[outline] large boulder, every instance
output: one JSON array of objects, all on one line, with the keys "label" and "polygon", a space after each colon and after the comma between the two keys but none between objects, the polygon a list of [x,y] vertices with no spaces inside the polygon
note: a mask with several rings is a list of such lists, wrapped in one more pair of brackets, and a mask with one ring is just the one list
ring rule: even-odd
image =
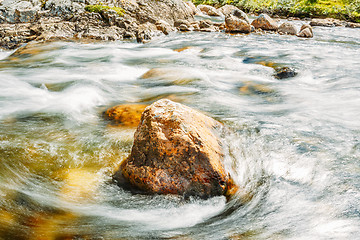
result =
[{"label": "large boulder", "polygon": [[114,176],[115,182],[120,186],[135,193],[156,194],[172,194],[183,195],[184,197],[195,196],[205,199],[214,196],[233,194],[236,188],[229,174],[225,169],[222,161],[224,156],[219,136],[223,130],[223,125],[215,120],[193,109],[178,103],[164,99],[156,102],[146,108],[142,115],[140,123],[136,131],[134,143],[129,157],[123,161],[120,167]]},{"label": "large boulder", "polygon": [[278,25],[275,20],[274,20],[269,16],[266,14],[261,14],[254,21],[253,19],[252,25],[257,29],[259,29],[271,31],[275,31],[278,29]]}]

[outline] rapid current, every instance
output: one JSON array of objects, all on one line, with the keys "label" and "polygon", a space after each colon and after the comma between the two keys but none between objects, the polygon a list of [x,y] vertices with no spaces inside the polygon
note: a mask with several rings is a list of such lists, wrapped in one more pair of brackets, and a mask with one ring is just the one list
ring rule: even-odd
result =
[{"label": "rapid current", "polygon": [[[145,44],[130,42],[54,42],[29,46],[24,51],[1,51],[0,57],[0,239],[208,239],[358,239],[360,235],[360,29],[315,27],[313,39],[302,39],[295,36],[272,34],[233,35],[222,33],[176,33],[156,38]],[[205,200],[166,196],[133,195],[110,183],[112,173],[131,150],[135,128],[112,127],[102,117],[102,112],[109,107],[119,104],[130,103],[150,104],[160,98],[168,98],[199,110],[224,123],[233,132],[224,139],[226,149],[225,164],[241,188],[235,197],[228,202],[223,196]],[[274,77],[275,70],[268,66],[285,66],[293,68],[298,74],[292,78],[278,79]],[[142,74],[153,68],[165,68],[170,72],[169,77],[154,79],[141,79]],[[300,28],[301,21],[294,23]]]}]

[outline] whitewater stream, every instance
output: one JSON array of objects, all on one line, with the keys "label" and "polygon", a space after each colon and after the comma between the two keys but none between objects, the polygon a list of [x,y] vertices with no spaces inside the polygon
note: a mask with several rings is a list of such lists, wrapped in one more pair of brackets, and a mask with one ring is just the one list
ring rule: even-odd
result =
[{"label": "whitewater stream", "polygon": [[[145,44],[130,42],[54,42],[43,44],[31,44],[21,51],[0,51],[0,240],[32,239],[216,239],[358,239],[360,235],[360,29],[315,27],[313,39],[302,39],[295,36],[268,34],[233,35],[222,33],[176,33],[156,38]],[[149,104],[161,98],[167,98],[199,110],[224,123],[233,132],[223,139],[226,146],[225,164],[240,187],[239,192],[228,202],[223,196],[204,200],[192,198],[187,200],[174,196],[157,196],[133,195],[111,183],[111,176],[121,161],[130,153],[135,129],[110,126],[102,117],[103,110],[118,104]],[[275,70],[271,66],[294,68],[298,74],[293,78],[280,79],[274,78]],[[153,79],[140,78],[145,73],[152,68],[163,68],[169,74]],[[302,22],[294,22],[299,28]]]}]

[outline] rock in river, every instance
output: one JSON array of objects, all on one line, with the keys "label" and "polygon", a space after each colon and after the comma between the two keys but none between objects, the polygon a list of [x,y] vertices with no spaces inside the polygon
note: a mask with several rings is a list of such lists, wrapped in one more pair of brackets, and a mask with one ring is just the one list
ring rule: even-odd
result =
[{"label": "rock in river", "polygon": [[313,33],[312,28],[311,26],[307,24],[303,24],[301,28],[299,33],[296,35],[299,37],[307,38],[311,38],[313,37]]},{"label": "rock in river", "polygon": [[279,27],[278,31],[280,34],[284,34],[295,35],[297,34],[297,30],[295,26],[293,26],[295,25],[289,22],[286,22],[282,24]]},{"label": "rock in river", "polygon": [[227,31],[231,32],[250,33],[251,31],[251,25],[249,24],[245,21],[233,15],[227,15],[225,19],[225,26]]},{"label": "rock in river", "polygon": [[253,19],[252,25],[257,29],[259,28],[263,30],[276,31],[278,28],[278,24],[270,17],[266,14],[261,14],[254,21]]},{"label": "rock in river", "polygon": [[223,125],[215,120],[189,107],[163,98],[146,108],[142,115],[141,122],[136,130],[134,143],[129,157],[123,161],[120,167],[114,176],[115,182],[120,186],[135,193],[154,194],[172,194],[183,195],[184,197],[195,196],[205,199],[214,196],[224,195],[228,196],[235,192],[237,188],[223,165],[223,156],[222,147],[219,135],[223,129]]},{"label": "rock in river", "polygon": [[140,104],[121,104],[123,105],[118,105],[108,109],[103,113],[103,117],[107,120],[113,125],[127,127],[135,127],[139,124],[142,112],[143,112],[146,107],[146,105]]}]

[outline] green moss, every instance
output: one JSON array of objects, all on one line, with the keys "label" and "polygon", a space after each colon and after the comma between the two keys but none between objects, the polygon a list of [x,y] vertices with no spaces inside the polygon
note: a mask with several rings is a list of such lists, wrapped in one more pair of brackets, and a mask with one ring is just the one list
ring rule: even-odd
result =
[{"label": "green moss", "polygon": [[360,21],[360,0],[192,0],[196,4],[207,4],[219,7],[228,4],[234,5],[247,12],[260,13],[265,11],[284,16],[309,17],[330,17],[347,20]]},{"label": "green moss", "polygon": [[125,12],[125,10],[121,8],[117,7],[112,7],[104,5],[96,4],[98,5],[87,5],[85,8],[85,10],[89,12],[102,13],[109,10],[114,10],[119,16],[123,16]]}]

